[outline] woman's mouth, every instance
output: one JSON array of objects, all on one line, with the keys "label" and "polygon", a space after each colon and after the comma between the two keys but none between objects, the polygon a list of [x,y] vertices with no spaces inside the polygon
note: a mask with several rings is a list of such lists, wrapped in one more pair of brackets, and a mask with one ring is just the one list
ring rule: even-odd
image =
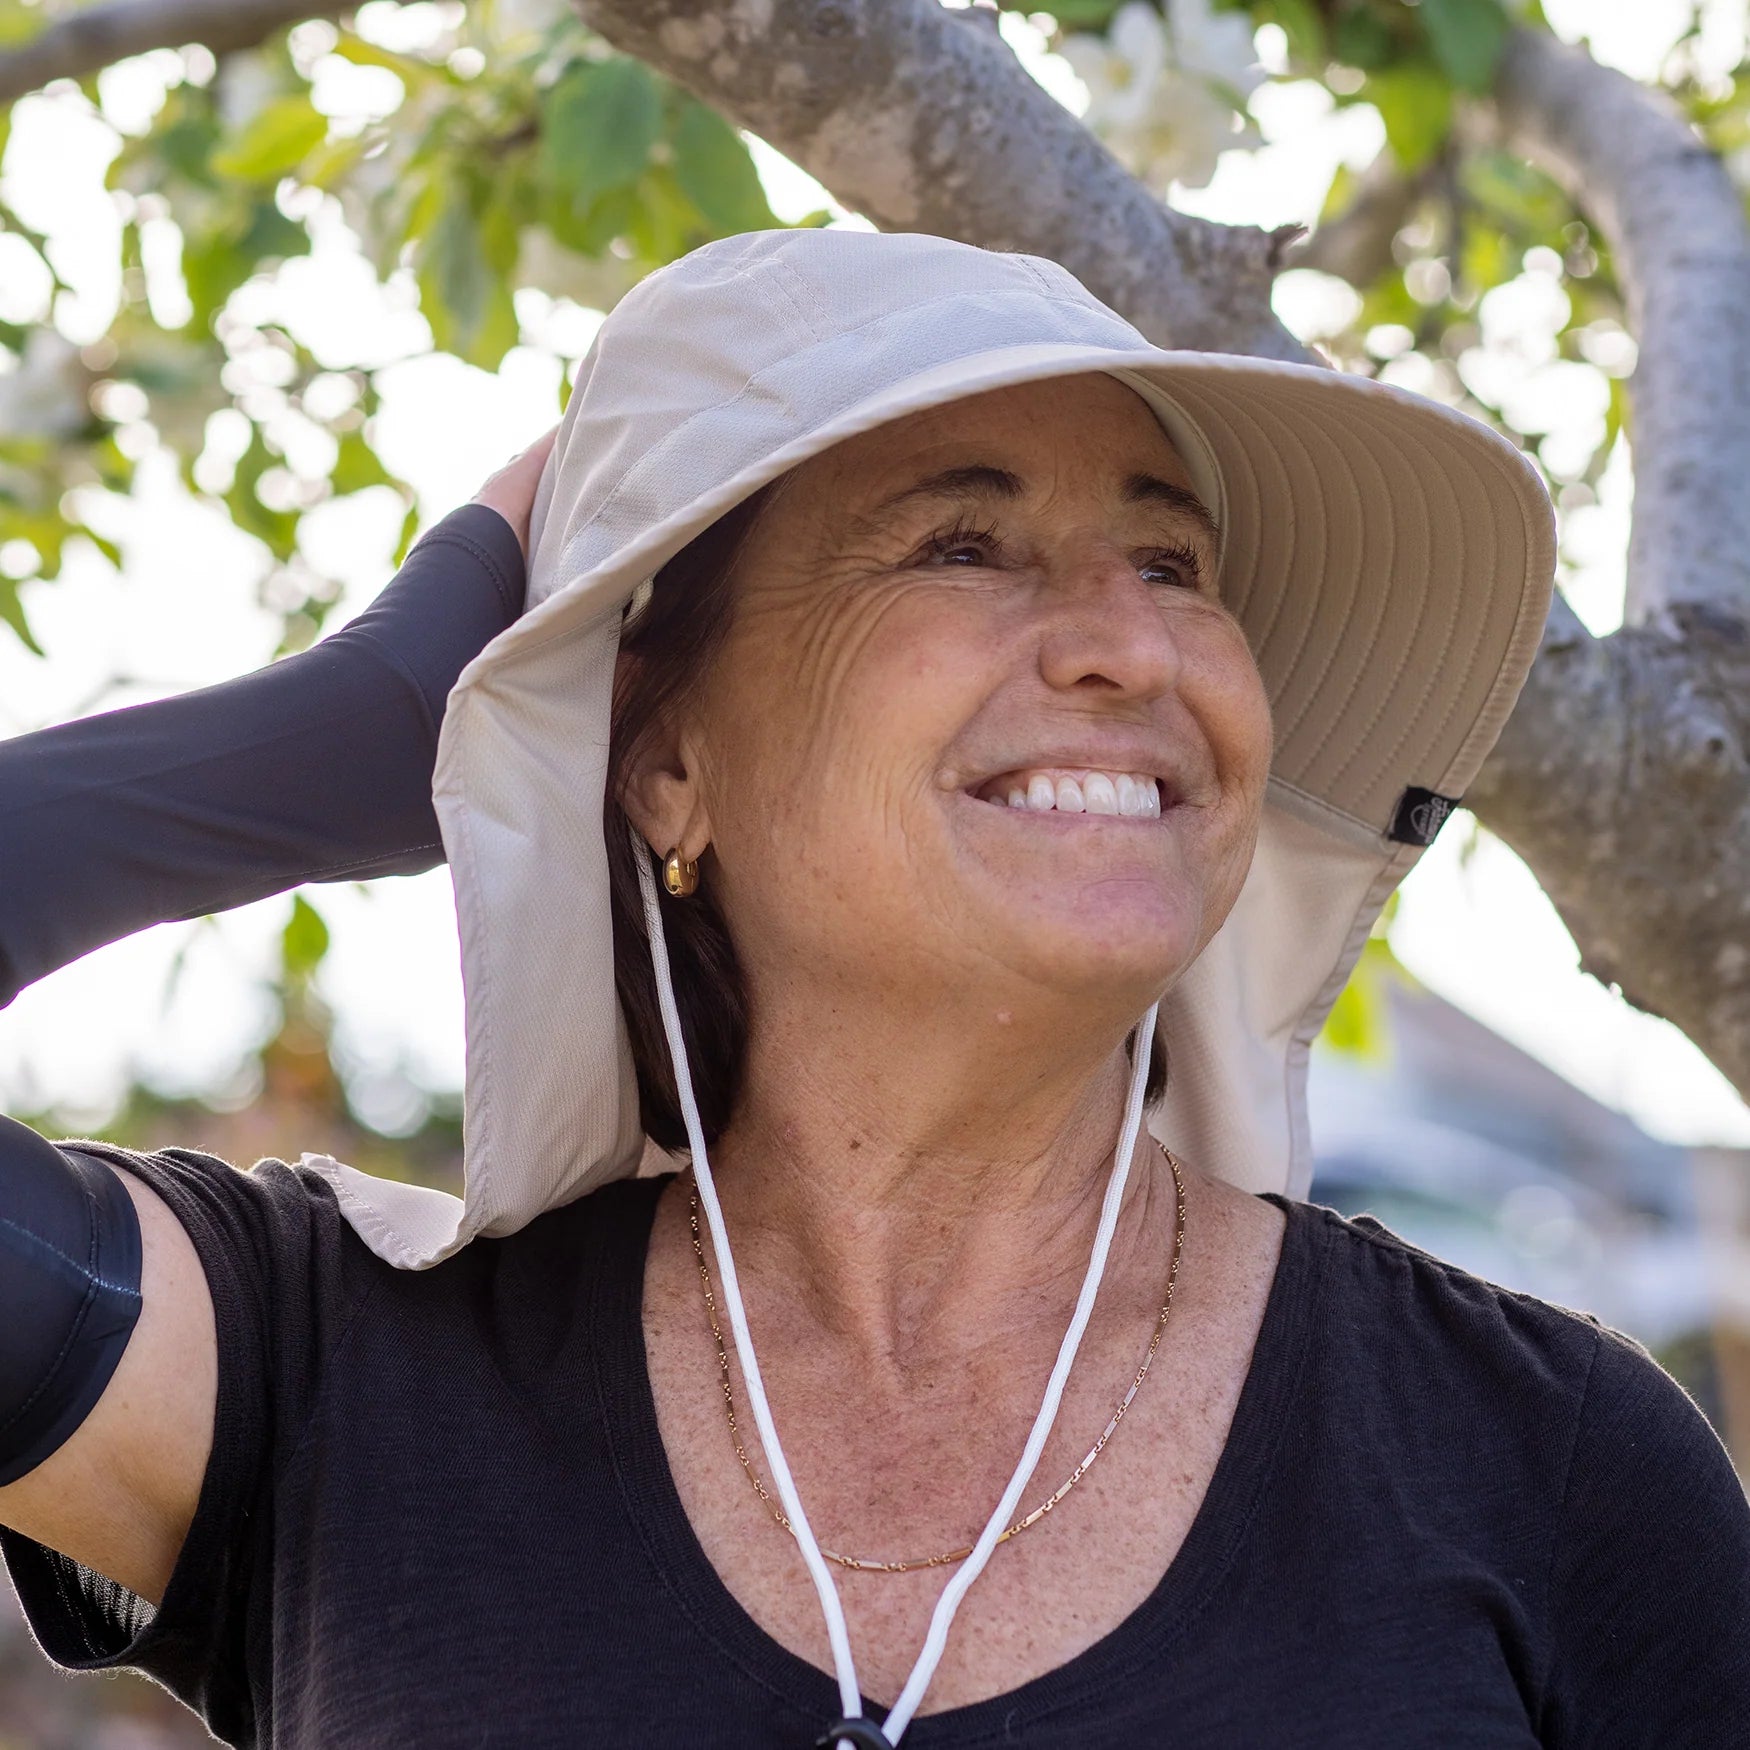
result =
[{"label": "woman's mouth", "polygon": [[987,779],[970,792],[977,799],[1008,808],[1038,813],[1087,814],[1158,820],[1164,807],[1160,782],[1150,774],[1067,768],[1024,768]]}]

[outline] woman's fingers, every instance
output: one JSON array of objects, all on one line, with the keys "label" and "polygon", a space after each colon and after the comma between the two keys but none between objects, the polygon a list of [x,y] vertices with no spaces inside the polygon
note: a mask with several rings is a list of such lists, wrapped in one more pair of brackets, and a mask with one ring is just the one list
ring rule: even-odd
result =
[{"label": "woman's fingers", "polygon": [[555,426],[491,476],[476,494],[472,502],[484,504],[498,511],[512,526],[527,559],[532,507],[542,470],[555,442],[559,427]]}]

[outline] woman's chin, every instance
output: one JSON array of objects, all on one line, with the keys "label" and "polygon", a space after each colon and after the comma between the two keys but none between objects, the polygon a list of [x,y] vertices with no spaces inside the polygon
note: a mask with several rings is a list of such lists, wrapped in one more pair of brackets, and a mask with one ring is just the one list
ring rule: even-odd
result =
[{"label": "woman's chin", "polygon": [[1093,891],[1082,890],[1057,907],[1041,904],[1011,910],[1002,922],[1002,933],[1014,946],[1013,956],[1005,956],[1029,983],[1040,990],[1110,1000],[1119,992],[1139,1010],[1175,981],[1203,945],[1200,917],[1193,907],[1175,903],[1155,882],[1108,880]]}]

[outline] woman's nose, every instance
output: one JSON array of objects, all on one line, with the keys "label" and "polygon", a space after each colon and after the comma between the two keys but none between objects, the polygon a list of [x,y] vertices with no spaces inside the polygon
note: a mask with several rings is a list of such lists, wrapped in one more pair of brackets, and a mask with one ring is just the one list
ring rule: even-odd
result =
[{"label": "woman's nose", "polygon": [[1045,593],[1043,611],[1047,617],[1040,645],[1040,668],[1046,683],[1056,689],[1107,692],[1116,697],[1153,698],[1169,689],[1179,677],[1183,661],[1164,595],[1172,586],[1146,581],[1124,553],[1086,554],[1066,566]]}]

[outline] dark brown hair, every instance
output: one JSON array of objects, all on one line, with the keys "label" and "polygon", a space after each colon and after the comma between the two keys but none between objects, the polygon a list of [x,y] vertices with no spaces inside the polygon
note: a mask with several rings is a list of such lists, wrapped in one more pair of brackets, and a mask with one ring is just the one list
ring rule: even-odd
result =
[{"label": "dark brown hair", "polygon": [[[725,642],[731,619],[735,565],[748,538],[788,475],[756,491],[712,523],[657,572],[649,600],[623,629],[613,692],[604,809],[617,994],[627,1027],[637,1078],[643,1131],[660,1147],[674,1152],[688,1146],[648,945],[634,845],[624,805],[627,784],[640,752],[668,718],[682,706]],[[710,1145],[726,1129],[738,1096],[745,1054],[748,1016],[744,982],[730,933],[716,902],[707,860],[695,893],[681,900],[659,892],[675,997],[705,1140]],[[1165,1045],[1157,1031],[1145,1095],[1151,1105],[1166,1087]]]}]

